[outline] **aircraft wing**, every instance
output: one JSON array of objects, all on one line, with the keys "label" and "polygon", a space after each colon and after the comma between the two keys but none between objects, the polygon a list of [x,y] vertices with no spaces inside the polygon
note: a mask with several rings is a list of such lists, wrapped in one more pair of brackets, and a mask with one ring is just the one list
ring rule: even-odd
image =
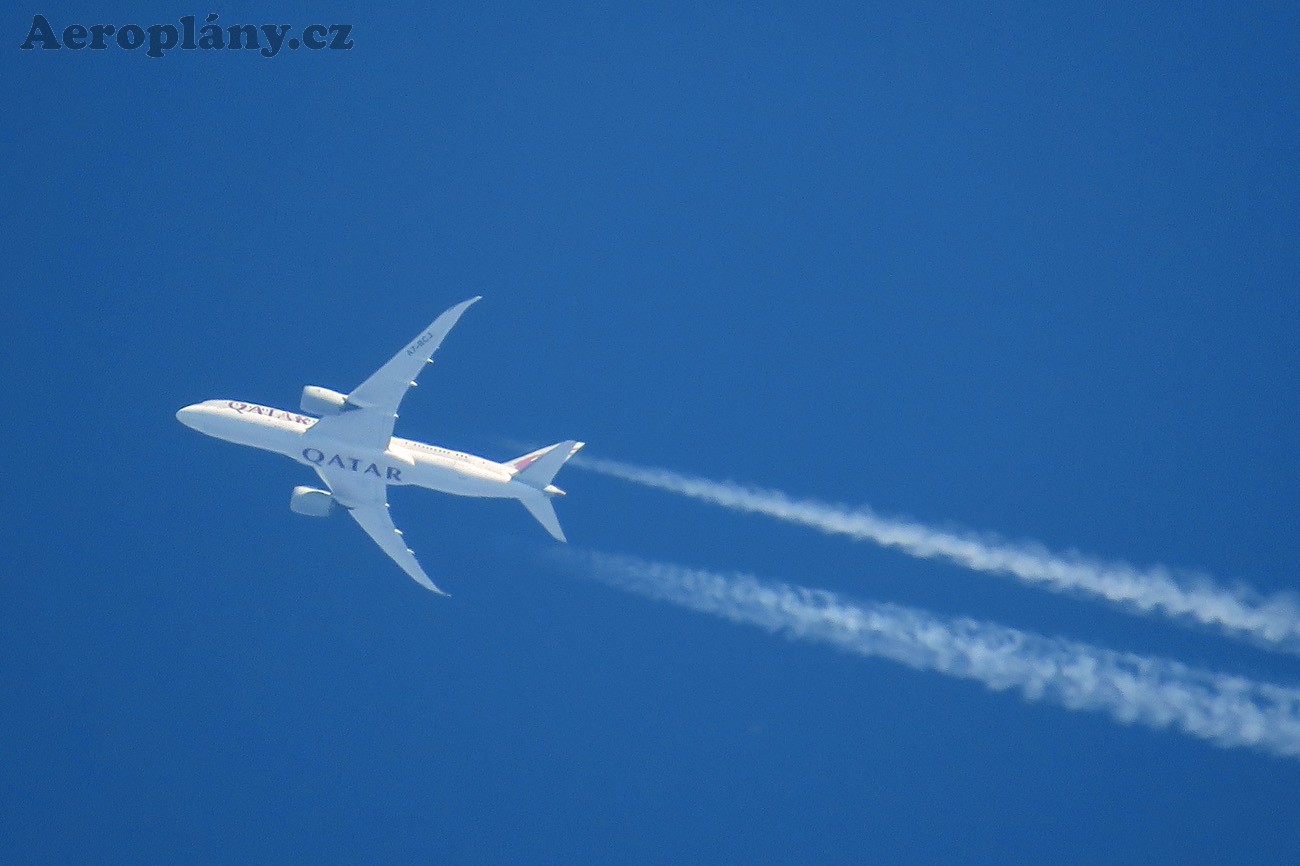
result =
[{"label": "aircraft wing", "polygon": [[345,508],[366,533],[414,580],[427,589],[441,595],[446,595],[429,578],[405,542],[401,531],[397,529],[391,518],[386,497],[387,491],[386,485],[382,480],[368,476],[359,477],[348,471],[333,471],[328,468],[316,467],[318,475],[330,488],[337,503]]},{"label": "aircraft wing", "polygon": [[401,531],[396,528],[390,516],[387,503],[376,505],[361,506],[349,509],[349,513],[380,547],[413,579],[422,586],[440,595],[446,595],[429,578],[416,559],[412,550],[407,547]]},{"label": "aircraft wing", "polygon": [[448,309],[387,362],[349,394],[342,412],[322,418],[303,434],[309,438],[328,438],[345,441],[361,446],[383,449],[388,447],[391,438],[399,404],[425,364],[429,363],[442,341],[467,308],[481,298],[476,296]]}]

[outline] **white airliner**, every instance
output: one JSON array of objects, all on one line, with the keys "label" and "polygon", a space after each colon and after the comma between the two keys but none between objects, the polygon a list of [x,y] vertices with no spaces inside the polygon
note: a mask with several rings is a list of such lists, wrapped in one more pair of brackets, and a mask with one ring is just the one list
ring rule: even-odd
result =
[{"label": "white airliner", "polygon": [[466,309],[481,298],[474,297],[447,310],[382,367],[347,395],[317,386],[304,387],[300,403],[303,414],[236,400],[209,400],[180,409],[176,416],[182,423],[209,436],[281,454],[313,468],[330,490],[294,487],[289,507],[299,514],[324,518],[336,504],[344,508],[384,551],[418,584],[445,596],[427,576],[390,518],[386,492],[389,485],[411,485],[464,496],[518,499],[556,540],[566,541],[550,499],[565,493],[551,483],[557,471],[585,444],[570,439],[504,463],[392,436],[399,404],[416,377]]}]

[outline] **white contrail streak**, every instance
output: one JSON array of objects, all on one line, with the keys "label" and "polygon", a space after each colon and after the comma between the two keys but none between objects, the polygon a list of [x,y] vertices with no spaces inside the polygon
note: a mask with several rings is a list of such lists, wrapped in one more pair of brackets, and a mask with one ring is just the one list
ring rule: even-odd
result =
[{"label": "white contrail streak", "polygon": [[865,508],[852,509],[813,500],[795,499],[779,491],[717,481],[612,460],[586,457],[573,464],[595,472],[719,505],[735,511],[759,514],[900,550],[915,557],[947,560],[976,571],[1014,576],[1024,583],[1062,592],[1078,592],[1103,598],[1131,611],[1161,613],[1176,619],[1190,620],[1270,649],[1300,652],[1300,606],[1290,594],[1265,598],[1247,587],[1224,588],[1205,575],[1177,575],[1161,565],[1143,570],[1124,563],[1094,561],[1076,553],[1058,554],[1032,543],[1011,543],[987,536],[947,532],[923,524],[882,517]]},{"label": "white contrail streak", "polygon": [[977,681],[996,691],[1017,689],[1025,699],[1103,713],[1118,722],[1160,729],[1170,727],[1224,747],[1248,747],[1287,757],[1300,757],[1300,689],[1197,669],[1173,661],[1119,652],[1082,643],[1051,638],[969,618],[946,619],[925,611],[885,603],[850,603],[829,592],[763,581],[741,573],[728,575],[628,557],[591,553],[566,554],[583,562],[583,571],[616,587],[798,639],[827,643],[856,654],[893,660],[916,669]]}]

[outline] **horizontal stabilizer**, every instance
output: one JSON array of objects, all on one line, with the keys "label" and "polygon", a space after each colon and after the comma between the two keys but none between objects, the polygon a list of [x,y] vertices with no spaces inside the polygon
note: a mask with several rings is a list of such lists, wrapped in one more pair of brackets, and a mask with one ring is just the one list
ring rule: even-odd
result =
[{"label": "horizontal stabilizer", "polygon": [[567,542],[550,499],[541,494],[522,497],[520,500],[536,520],[558,541]]}]

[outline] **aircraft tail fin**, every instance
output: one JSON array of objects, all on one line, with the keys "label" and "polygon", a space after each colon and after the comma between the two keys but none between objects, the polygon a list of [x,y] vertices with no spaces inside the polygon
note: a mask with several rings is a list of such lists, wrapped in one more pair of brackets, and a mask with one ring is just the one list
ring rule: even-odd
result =
[{"label": "aircraft tail fin", "polygon": [[522,503],[539,523],[558,541],[567,542],[550,499],[546,495],[536,494],[532,494],[519,498]]},{"label": "aircraft tail fin", "polygon": [[549,495],[562,495],[563,491],[551,486],[551,482],[562,466],[586,444],[573,440],[567,440],[532,452],[505,463],[513,469],[514,479]]}]

